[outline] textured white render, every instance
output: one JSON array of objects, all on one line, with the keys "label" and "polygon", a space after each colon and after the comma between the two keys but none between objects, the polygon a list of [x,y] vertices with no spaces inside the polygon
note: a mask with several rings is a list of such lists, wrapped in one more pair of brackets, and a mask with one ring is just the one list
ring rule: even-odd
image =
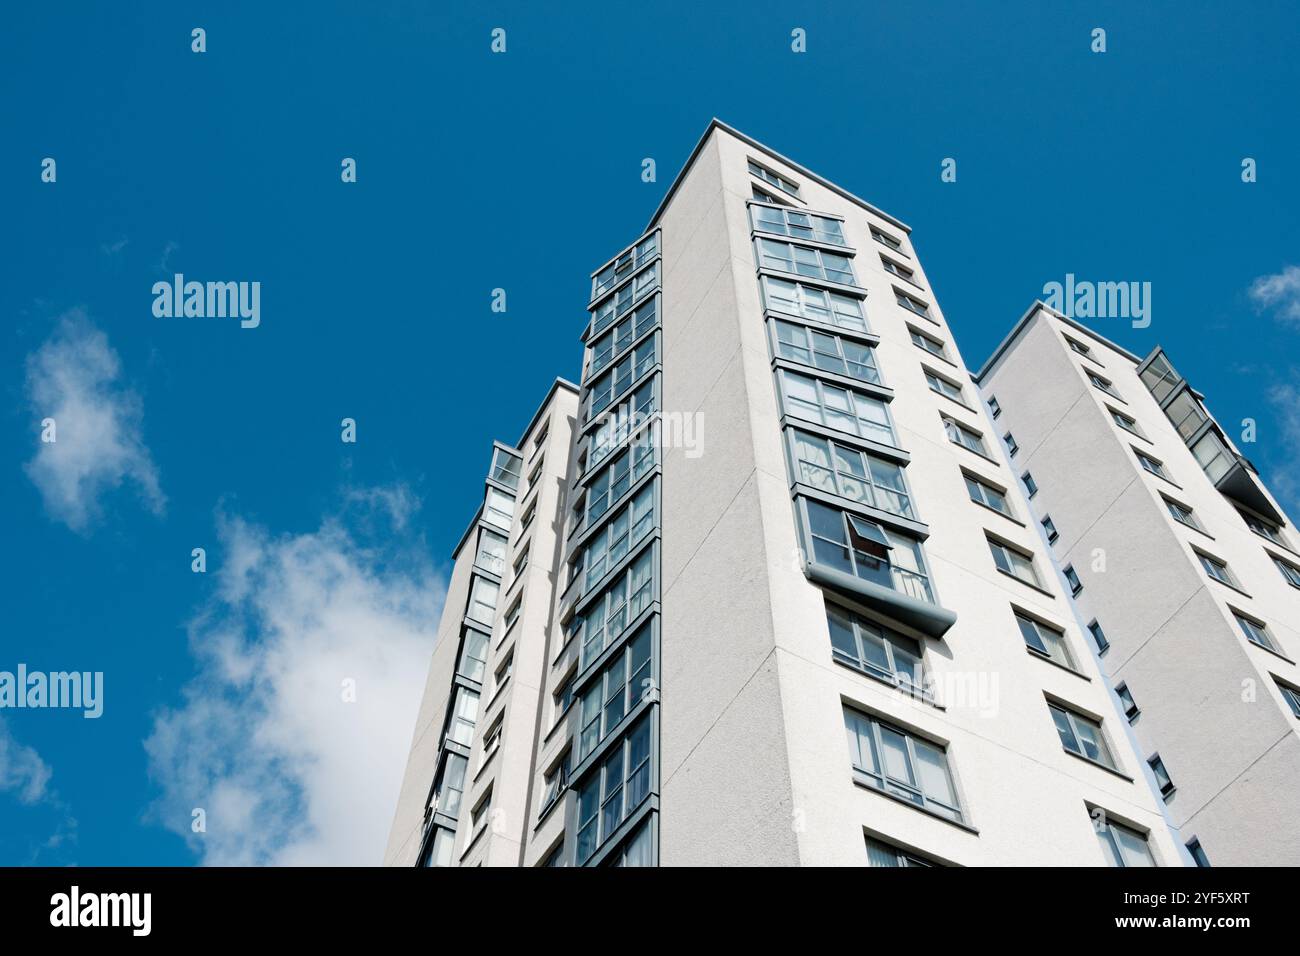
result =
[{"label": "textured white render", "polygon": [[[1182,843],[1198,838],[1213,865],[1300,865],[1300,793],[1294,785],[1300,754],[1297,724],[1272,678],[1300,687],[1300,666],[1247,641],[1232,616],[1232,607],[1266,623],[1282,653],[1293,659],[1300,651],[1300,592],[1288,585],[1268,555],[1275,553],[1300,565],[1300,557],[1249,530],[1229,499],[1214,487],[1137,374],[1135,357],[1038,303],[979,379],[983,395],[996,397],[1003,411],[998,423],[1014,432],[1021,448],[1016,466],[1031,471],[1040,489],[1032,504],[1038,517],[1050,513],[1061,535],[1054,550],[1062,566],[1072,562],[1084,586],[1076,601],[1081,621],[1100,620],[1111,646],[1101,662],[1112,687],[1125,682],[1140,710],[1133,728],[1142,759],[1158,752],[1177,789],[1168,801],[1168,813]],[[1226,562],[1241,584],[1240,591],[1208,578],[1191,548],[1195,546]],[[1162,492],[1192,509],[1204,532],[1174,521],[1160,496]],[[1163,462],[1171,482],[1148,474],[1137,464],[1133,446]],[[1107,404],[1136,419],[1146,441],[1112,423]],[[1111,380],[1120,402],[1088,384],[1083,367]],[[1089,346],[1092,358],[1082,358],[1068,347],[1065,334]],[[1104,552],[1104,571],[1094,569],[1094,551]],[[1295,548],[1294,528],[1282,529]]]},{"label": "textured white render", "polygon": [[[982,459],[946,440],[940,409],[986,433],[992,453],[1001,456],[984,414],[929,391],[922,362],[965,382],[966,370],[936,360],[909,341],[908,321],[945,340],[955,361],[958,353],[900,223],[856,203],[717,124],[658,219],[664,246],[665,409],[703,415],[704,453],[695,459],[673,448],[665,452],[664,495],[663,801],[661,864],[864,865],[864,833],[961,865],[1102,865],[1088,807],[1097,805],[1151,833],[1152,849],[1161,865],[1182,864],[1071,611],[1069,599],[1053,579],[1050,594],[1038,592],[996,571],[983,534],[986,528],[1035,552],[1045,581],[1052,577],[1035,525],[1028,528],[969,501],[960,469],[964,465],[1008,488],[1020,518],[1029,516],[1006,465]],[[959,616],[944,640],[925,640],[927,666],[939,674],[997,677],[999,692],[994,708],[920,705],[832,661],[823,598],[802,572],[746,206],[755,181],[747,172],[747,156],[799,183],[807,209],[843,215],[859,283],[868,287],[867,311],[885,384],[897,392],[892,409],[901,442],[913,457],[907,475],[920,517],[932,529],[927,551],[940,603]],[[845,701],[944,743],[974,833],[854,784],[842,716]],[[1064,753],[1045,704],[1045,692],[1101,718],[1126,779]],[[868,223],[902,239],[908,258],[938,321],[931,323],[896,305],[891,286],[902,283],[884,271]],[[1012,601],[1065,629],[1082,676],[1030,656],[1011,615]]]}]

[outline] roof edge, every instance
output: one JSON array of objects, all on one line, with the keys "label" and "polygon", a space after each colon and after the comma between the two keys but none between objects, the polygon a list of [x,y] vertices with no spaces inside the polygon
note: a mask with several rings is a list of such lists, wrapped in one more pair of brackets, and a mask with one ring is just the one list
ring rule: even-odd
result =
[{"label": "roof edge", "polygon": [[[971,375],[972,380],[978,384],[988,375],[1021,336],[1036,313],[1040,310],[1120,354],[1136,364],[1141,364],[1144,359],[1048,305],[1041,299],[1035,299],[979,370]],[[1152,352],[1159,349],[1158,344]]]}]

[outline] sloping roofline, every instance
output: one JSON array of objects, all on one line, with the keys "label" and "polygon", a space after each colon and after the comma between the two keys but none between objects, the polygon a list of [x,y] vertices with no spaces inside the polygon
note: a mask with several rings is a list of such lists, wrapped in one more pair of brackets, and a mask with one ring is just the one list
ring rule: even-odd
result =
[{"label": "sloping roofline", "polygon": [[[978,384],[987,376],[1012,346],[1022,335],[1035,314],[1040,310],[1068,325],[1083,335],[1089,337],[1132,361],[1136,365],[1140,365],[1144,359],[1049,306],[1040,299],[1036,299],[1013,327],[1009,333],[977,372],[971,375],[972,380]],[[1159,350],[1159,345],[1152,353]]]},{"label": "sloping roofline", "polygon": [[905,223],[758,141],[714,117],[711,121],[667,191],[642,234],[647,233],[653,229],[715,129],[720,129],[757,150],[797,171],[803,176],[817,183],[911,235],[911,227]]}]

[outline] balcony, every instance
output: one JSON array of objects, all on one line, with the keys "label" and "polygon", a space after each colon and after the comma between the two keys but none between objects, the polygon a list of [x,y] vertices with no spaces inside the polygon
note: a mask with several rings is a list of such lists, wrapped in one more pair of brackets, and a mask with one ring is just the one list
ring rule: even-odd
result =
[{"label": "balcony", "polygon": [[804,539],[804,568],[808,577],[823,586],[849,594],[891,618],[935,638],[942,637],[957,619],[954,613],[938,605],[928,576],[920,541],[864,517],[840,510],[802,496],[795,499]]}]

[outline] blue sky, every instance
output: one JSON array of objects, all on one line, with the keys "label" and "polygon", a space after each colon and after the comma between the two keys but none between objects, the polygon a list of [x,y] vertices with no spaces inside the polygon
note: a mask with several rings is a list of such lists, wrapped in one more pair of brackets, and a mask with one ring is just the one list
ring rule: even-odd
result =
[{"label": "blue sky", "polygon": [[[3,498],[0,669],[104,671],[105,712],[93,721],[74,711],[0,711],[0,863],[154,864],[377,861],[431,643],[446,560],[477,501],[492,438],[515,439],[555,375],[577,377],[588,272],[636,236],[711,117],[715,115],[905,220],[968,364],[977,367],[1047,282],[1065,277],[1151,282],[1153,323],[1142,331],[1114,319],[1099,330],[1142,355],[1161,342],[1224,423],[1258,419],[1259,443],[1244,449],[1297,514],[1300,374],[1300,214],[1295,105],[1299,16],[1292,4],[667,4],[645,5],[415,4],[28,5],[9,11],[0,42],[0,263],[0,494]],[[177,271],[195,279],[260,281],[261,324],[153,317],[151,285]],[[49,408],[62,420],[57,458],[38,441]],[[489,53],[489,31],[507,29],[507,53]],[[338,440],[342,417],[358,421],[357,444]],[[1091,28],[1107,29],[1107,53],[1089,52]],[[340,183],[341,158],[357,159],[358,182]],[[958,159],[957,183],[939,181],[942,158]],[[193,547],[207,548],[208,573],[190,572]],[[790,52],[792,28],[807,30],[808,53]],[[1241,182],[1242,158],[1258,160],[1258,183]],[[640,181],[642,158],[657,160],[659,182]],[[357,681],[357,703],[339,702],[342,678]],[[194,26],[207,29],[207,53],[190,52]],[[507,289],[508,312],[489,311],[494,287]],[[190,833],[193,807],[207,812],[207,833]],[[44,157],[57,160],[57,182],[39,181]]]}]

